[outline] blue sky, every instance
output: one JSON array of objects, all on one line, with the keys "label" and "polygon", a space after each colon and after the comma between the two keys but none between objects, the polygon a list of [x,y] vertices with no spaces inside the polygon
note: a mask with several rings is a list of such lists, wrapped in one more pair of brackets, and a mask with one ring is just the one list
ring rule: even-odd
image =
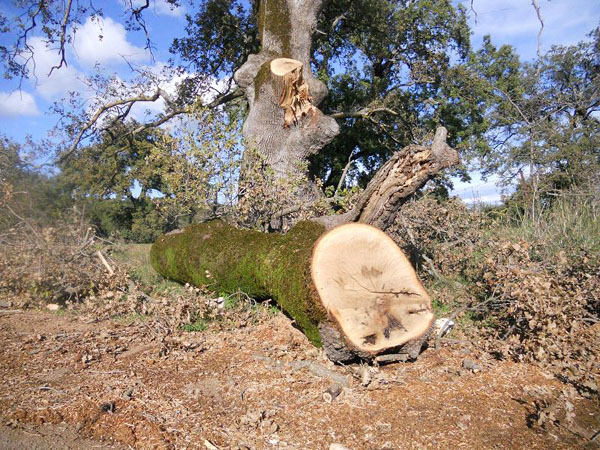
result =
[{"label": "blue sky", "polygon": [[[150,9],[145,16],[150,34],[156,46],[153,61],[143,47],[145,42],[143,33],[125,31],[123,0],[109,0],[101,2],[105,19],[100,23],[87,20],[77,31],[73,45],[69,46],[67,54],[69,66],[54,72],[51,77],[46,77],[49,70],[58,60],[57,50],[47,49],[39,36],[34,36],[30,42],[36,51],[35,77],[25,80],[19,92],[17,80],[0,80],[0,133],[22,143],[28,134],[35,139],[45,138],[59,118],[46,112],[53,102],[60,101],[71,91],[77,91],[92,101],[93,93],[88,90],[84,82],[85,77],[94,74],[98,69],[105,74],[115,74],[124,81],[132,77],[127,63],[148,67],[157,72],[167,63],[169,56],[168,49],[173,38],[184,36],[186,5],[173,10],[161,0],[152,0]],[[483,35],[490,34],[495,45],[509,44],[515,47],[523,60],[534,58],[537,50],[537,36],[540,25],[530,0],[473,0],[473,7],[478,15],[471,14],[470,22],[473,30],[472,45],[479,48]],[[568,45],[577,43],[600,23],[600,0],[539,0],[545,27],[541,39],[542,53],[554,44]],[[494,179],[484,182],[476,175],[470,184],[457,182],[455,188],[457,194],[467,201],[478,199],[485,201],[495,201],[500,197]],[[1,0],[0,12],[11,15],[11,2]],[[454,4],[462,3],[470,11],[471,0],[452,0]],[[136,113],[140,118],[144,112],[140,109]],[[6,36],[3,43],[7,43],[11,37]]]}]

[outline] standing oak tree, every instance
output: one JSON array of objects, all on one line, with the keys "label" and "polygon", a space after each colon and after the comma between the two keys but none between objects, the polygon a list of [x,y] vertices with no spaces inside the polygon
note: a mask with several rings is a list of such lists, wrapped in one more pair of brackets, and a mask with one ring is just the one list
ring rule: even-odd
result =
[{"label": "standing oak tree", "polygon": [[[406,259],[391,240],[371,226],[384,230],[394,219],[402,203],[440,171],[459,162],[457,152],[446,144],[447,129],[439,125],[430,146],[411,144],[425,130],[446,122],[456,130],[467,127],[469,115],[444,95],[444,73],[449,70],[451,49],[463,57],[469,45],[464,10],[454,10],[449,1],[329,0],[261,0],[252,3],[250,10],[234,0],[209,0],[200,3],[198,15],[188,18],[187,37],[174,42],[172,50],[198,72],[184,79],[174,97],[158,85],[140,87],[138,94],[105,102],[94,112],[83,112],[68,126],[72,143],[58,155],[61,162],[76,153],[82,141],[127,118],[134,104],[164,100],[167,107],[162,115],[129,131],[135,134],[192,111],[203,86],[229,69],[236,75],[225,84],[227,89],[203,107],[214,108],[244,96],[249,107],[242,131],[246,142],[240,184],[254,182],[245,170],[257,154],[278,179],[299,175],[303,182],[279,218],[321,195],[309,175],[329,172],[329,184],[342,185],[347,169],[339,173],[339,161],[346,161],[346,168],[358,158],[373,176],[352,210],[344,214],[315,218],[306,235],[297,230],[288,233],[289,247],[243,231],[237,241],[238,231],[224,227],[215,232],[194,228],[161,240],[153,247],[153,262],[158,271],[178,280],[202,283],[207,269],[225,289],[236,286],[256,295],[274,297],[315,343],[321,341],[332,359],[345,360],[355,356],[371,356],[395,350],[415,357],[432,322],[431,303]],[[25,2],[29,12],[17,20],[29,21],[13,49],[2,48],[9,74],[26,75],[27,35],[41,20],[48,41],[59,47],[58,71],[66,61],[64,48],[72,37],[69,26],[94,10],[67,2]],[[129,4],[130,26],[146,31],[143,15],[149,1],[141,5]],[[238,242],[234,253],[214,254],[193,244],[195,238],[224,251],[228,241]],[[328,115],[318,108],[329,93],[325,81],[336,91],[337,104],[326,104]],[[285,266],[284,254],[294,256],[293,268]],[[324,233],[337,225],[359,221],[363,225],[339,227]],[[349,289],[365,295],[361,296],[348,296]],[[359,243],[358,247],[344,247],[345,243]],[[240,266],[230,266],[237,256]],[[327,145],[326,158],[319,156]],[[255,201],[250,195],[241,202]],[[357,125],[360,137],[352,132]],[[369,255],[368,263],[359,259]]]}]

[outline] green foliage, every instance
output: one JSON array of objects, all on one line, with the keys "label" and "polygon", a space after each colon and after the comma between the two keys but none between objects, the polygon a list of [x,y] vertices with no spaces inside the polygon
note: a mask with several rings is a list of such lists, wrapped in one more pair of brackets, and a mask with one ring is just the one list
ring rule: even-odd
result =
[{"label": "green foliage", "polygon": [[596,114],[600,109],[596,96],[600,87],[600,67],[597,50],[600,44],[598,28],[590,36],[594,40],[567,47],[555,46],[545,55],[533,63],[520,63],[513,50],[506,45],[496,50],[489,37],[485,39],[483,48],[473,55],[470,60],[472,93],[482,100],[486,112],[487,142],[480,142],[472,153],[486,174],[497,174],[506,182],[518,181],[520,186],[519,199],[532,219],[538,219],[552,201],[553,193],[587,182],[600,170],[600,128]]},{"label": "green foliage", "polygon": [[368,115],[344,117],[340,122],[341,133],[311,161],[311,173],[324,180],[324,186],[336,186],[350,156],[361,162],[350,171],[351,178],[364,185],[380,165],[395,151],[406,145],[428,139],[427,133],[438,124],[443,124],[450,130],[451,142],[454,146],[466,138],[459,133],[471,125],[473,108],[458,101],[462,92],[450,92],[456,72],[452,70],[451,55],[460,61],[467,56],[469,49],[469,30],[464,9],[444,0],[428,0],[395,2],[386,0],[328,2],[320,17],[318,28],[332,32],[315,35],[313,61],[320,79],[327,83],[330,92],[322,108],[328,111],[348,112],[365,111]]},{"label": "green foliage", "polygon": [[[200,3],[200,7],[196,13],[187,16],[186,37],[175,39],[171,47],[171,52],[181,57],[186,65],[186,69],[192,68],[200,73],[215,76],[230,75],[245,62],[249,54],[257,52],[260,45],[258,37],[257,21],[255,16],[257,12],[255,7],[248,9],[239,0],[207,0]],[[193,92],[194,84],[202,82],[202,76],[184,83],[183,89],[189,89],[189,93],[184,91],[185,97]]]},{"label": "green foliage", "polygon": [[194,321],[194,322],[186,324],[182,326],[182,329],[187,332],[201,332],[206,330],[207,326],[207,322],[203,319],[199,318]]},{"label": "green foliage", "polygon": [[543,261],[561,258],[578,259],[584,257],[593,259],[600,263],[600,205],[598,201],[597,183],[587,189],[575,188],[557,194],[551,206],[542,212],[540,216],[533,218],[513,203],[509,202],[506,208],[506,214],[502,217],[505,223],[506,236],[515,240],[523,240],[529,242],[535,242],[544,241],[544,245],[536,247],[536,252],[533,256],[536,260]]},{"label": "green foliage", "polygon": [[159,235],[187,224],[196,219],[220,213],[223,206],[232,207],[237,193],[236,181],[240,163],[239,146],[240,110],[232,107],[225,111],[212,111],[199,108],[193,115],[194,120],[183,126],[177,135],[170,135],[158,128],[131,136],[128,132],[138,124],[114,124],[98,143],[87,147],[64,162],[57,180],[63,190],[71,192],[77,201],[85,204],[91,221],[102,235],[131,242],[153,242]]}]

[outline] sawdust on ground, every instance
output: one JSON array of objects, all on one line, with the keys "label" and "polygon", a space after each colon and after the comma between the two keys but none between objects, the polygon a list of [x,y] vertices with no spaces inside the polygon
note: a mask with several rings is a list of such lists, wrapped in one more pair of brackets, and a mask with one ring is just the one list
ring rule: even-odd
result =
[{"label": "sawdust on ground", "polygon": [[[359,366],[333,367],[282,314],[258,325],[217,332],[183,332],[158,328],[149,321],[128,324],[112,320],[86,323],[76,316],[34,311],[0,313],[0,420],[0,447],[5,448],[51,448],[220,449],[327,449],[335,442],[352,449],[419,449],[423,448],[510,449],[558,449],[591,448],[592,441],[581,438],[600,429],[600,407],[591,400],[580,399],[576,404],[578,428],[558,427],[545,430],[535,426],[532,392],[561,390],[560,382],[532,366],[497,360],[476,350],[476,345],[461,343],[425,351],[417,362],[374,367]],[[348,384],[330,404],[321,395],[335,381]],[[476,372],[462,368],[462,361],[468,356],[483,369]]]}]

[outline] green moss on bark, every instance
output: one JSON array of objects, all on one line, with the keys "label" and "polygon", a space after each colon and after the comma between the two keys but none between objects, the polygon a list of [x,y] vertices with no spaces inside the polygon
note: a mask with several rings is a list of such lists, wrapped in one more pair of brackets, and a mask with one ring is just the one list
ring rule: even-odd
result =
[{"label": "green moss on bark", "polygon": [[269,60],[262,65],[254,79],[254,98],[256,102],[259,97],[259,93],[262,86],[266,83],[270,82],[271,78],[270,64],[272,60]]},{"label": "green moss on bark", "polygon": [[259,36],[264,46],[264,31],[268,31],[273,36],[280,41],[282,54],[279,57],[291,57],[291,39],[292,27],[290,13],[286,0],[261,0],[259,7],[258,16]]},{"label": "green moss on bark", "polygon": [[327,317],[313,287],[310,272],[310,262],[314,243],[325,230],[323,226],[312,222],[301,222],[286,234],[268,234],[247,230],[239,230],[220,221],[212,221],[202,224],[189,226],[181,233],[161,236],[152,247],[150,255],[153,267],[167,278],[196,285],[209,285],[211,289],[221,292],[232,293],[240,289],[256,299],[272,298],[292,318],[313,344],[320,346],[320,337],[317,325]]}]

